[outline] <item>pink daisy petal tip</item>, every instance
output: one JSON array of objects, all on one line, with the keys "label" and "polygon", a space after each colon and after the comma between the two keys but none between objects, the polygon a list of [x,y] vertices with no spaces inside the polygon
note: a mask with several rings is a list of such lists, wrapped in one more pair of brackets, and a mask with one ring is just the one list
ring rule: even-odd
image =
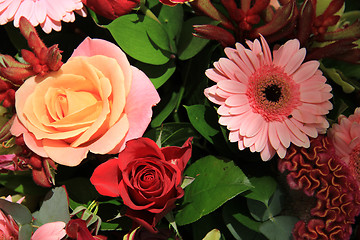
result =
[{"label": "pink daisy petal tip", "polygon": [[61,31],[61,21],[68,22],[75,22],[75,12],[84,17],[86,16],[86,11],[83,4],[81,0],[10,0],[1,1],[0,8],[0,24],[3,25],[9,22],[13,21],[15,27],[19,27],[19,21],[21,17],[27,18],[33,26],[40,25],[44,32],[49,33],[53,30],[57,31]]},{"label": "pink daisy petal tip", "polygon": [[238,42],[235,49],[227,48],[225,53],[229,58],[223,58],[214,63],[214,68],[206,70],[206,75],[217,84],[205,89],[204,94],[211,102],[220,105],[218,113],[221,117],[219,123],[227,127],[231,132],[229,138],[231,142],[238,141],[240,150],[249,147],[252,152],[260,152],[262,160],[266,161],[271,159],[276,153],[279,157],[284,158],[288,147],[292,144],[302,147],[309,147],[309,137],[315,137],[320,133],[324,133],[329,125],[325,115],[333,108],[329,100],[332,96],[330,85],[326,84],[326,79],[318,69],[319,65],[316,61],[303,63],[306,53],[305,49],[300,49],[300,45],[297,39],[290,40],[272,53],[264,37],[260,35],[260,40],[247,41],[248,49]]}]

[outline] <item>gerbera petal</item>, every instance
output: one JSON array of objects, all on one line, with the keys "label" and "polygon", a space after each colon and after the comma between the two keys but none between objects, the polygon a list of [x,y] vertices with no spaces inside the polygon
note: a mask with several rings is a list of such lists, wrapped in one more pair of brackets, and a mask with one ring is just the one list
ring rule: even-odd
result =
[{"label": "gerbera petal", "polygon": [[231,93],[245,93],[247,89],[247,86],[239,82],[228,80],[224,81],[222,81],[218,82],[217,86],[222,89]]},{"label": "gerbera petal", "polygon": [[277,134],[276,128],[275,126],[275,122],[269,122],[269,129],[268,133],[269,137],[269,142],[270,140],[271,145],[275,150],[279,148],[280,144],[280,140]]},{"label": "gerbera petal", "polygon": [[292,56],[299,50],[300,44],[298,40],[297,39],[293,39],[288,41],[280,48],[283,48],[279,55],[275,56],[273,61],[274,65],[282,67],[285,67],[286,65],[289,61]]},{"label": "gerbera petal", "polygon": [[248,104],[244,104],[244,105],[236,107],[231,107],[229,111],[230,114],[235,115],[242,114],[250,110],[251,110],[251,108]]},{"label": "gerbera petal", "polygon": [[209,69],[208,68],[205,72],[205,74],[207,77],[215,82],[217,82],[225,80],[229,80],[226,76],[222,75],[217,69],[213,68]]},{"label": "gerbera petal", "polygon": [[251,62],[247,56],[245,52],[246,48],[245,50],[244,46],[238,43],[236,44],[236,48],[241,59],[250,72],[253,73],[255,70],[252,63]]},{"label": "gerbera petal", "polygon": [[312,76],[313,76],[316,71],[317,71],[320,64],[318,61],[308,61],[300,66],[300,67],[292,76],[293,80],[297,83],[300,83],[306,80]]},{"label": "gerbera petal", "polygon": [[272,58],[270,49],[266,41],[262,35],[260,33],[260,37],[262,45],[264,56],[264,64],[266,65],[270,65],[272,62]]},{"label": "gerbera petal", "polygon": [[260,154],[263,161],[267,161],[271,159],[275,154],[276,152],[274,148],[272,148],[270,143],[268,142],[265,146],[263,150],[262,150]]},{"label": "gerbera petal", "polygon": [[235,131],[230,131],[229,136],[230,143],[231,142],[238,142],[240,139],[239,131],[237,130]]},{"label": "gerbera petal", "polygon": [[229,106],[235,107],[237,106],[241,106],[248,103],[248,99],[240,94],[236,94],[235,96],[235,94],[231,96],[225,100],[225,104]]},{"label": "gerbera petal", "polygon": [[282,144],[285,148],[288,148],[290,145],[290,137],[288,129],[284,124],[279,122],[275,122],[275,126],[277,134]]},{"label": "gerbera petal", "polygon": [[268,123],[264,123],[264,124],[263,128],[259,131],[258,135],[259,135],[258,141],[254,143],[255,147],[255,151],[257,152],[261,152],[264,149],[267,142],[268,136]]},{"label": "gerbera petal", "polygon": [[284,68],[284,72],[290,75],[298,69],[302,63],[305,58],[306,53],[306,49],[304,48],[302,48],[294,54],[290,59],[288,63],[286,64]]},{"label": "gerbera petal", "polygon": [[250,125],[246,128],[244,136],[248,137],[252,137],[256,135],[262,130],[265,125],[265,122],[263,118],[260,114],[254,114],[254,115],[251,120],[252,121]]}]

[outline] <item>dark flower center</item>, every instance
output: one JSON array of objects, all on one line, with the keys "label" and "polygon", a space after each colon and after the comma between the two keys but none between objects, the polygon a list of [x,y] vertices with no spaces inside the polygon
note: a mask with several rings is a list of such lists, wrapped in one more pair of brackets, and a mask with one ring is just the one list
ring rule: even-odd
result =
[{"label": "dark flower center", "polygon": [[267,100],[273,102],[278,102],[281,96],[282,91],[281,93],[282,88],[279,86],[275,84],[270,84],[272,85],[268,85],[263,92],[264,93]]},{"label": "dark flower center", "polygon": [[249,86],[246,94],[247,94],[250,104],[254,112],[262,115],[266,121],[282,121],[290,115],[296,106],[300,105],[300,99],[299,86],[295,83],[291,77],[286,74],[281,67],[265,65],[255,71],[249,79]]}]

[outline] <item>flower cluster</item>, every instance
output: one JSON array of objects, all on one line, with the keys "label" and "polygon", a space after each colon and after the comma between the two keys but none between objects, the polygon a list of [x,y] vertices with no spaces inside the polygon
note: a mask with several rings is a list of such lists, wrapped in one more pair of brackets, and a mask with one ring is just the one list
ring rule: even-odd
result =
[{"label": "flower cluster", "polygon": [[358,1],[331,0],[36,0],[0,0],[0,31],[2,38],[0,49],[0,196],[12,196],[17,202],[0,197],[0,239],[60,240],[153,239],[201,239],[206,240],[243,239],[350,240],[360,236],[360,70],[360,7]]},{"label": "flower cluster", "polygon": [[355,221],[355,217],[360,214],[360,194],[359,183],[353,176],[349,167],[336,156],[334,146],[329,138],[321,134],[317,139],[312,139],[308,149],[291,146],[285,158],[279,160],[278,165],[280,172],[286,172],[286,178],[290,188],[297,190],[302,190],[307,196],[315,198],[315,204],[310,211],[311,216],[296,223],[293,230],[293,235],[294,239],[349,239],[352,232],[352,225]]}]

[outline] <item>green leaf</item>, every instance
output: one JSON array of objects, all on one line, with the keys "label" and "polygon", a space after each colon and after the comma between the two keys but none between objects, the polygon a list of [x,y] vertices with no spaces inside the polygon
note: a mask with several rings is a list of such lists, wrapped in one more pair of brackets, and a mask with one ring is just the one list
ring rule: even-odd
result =
[{"label": "green leaf", "polygon": [[179,98],[179,93],[177,92],[173,92],[171,95],[170,99],[168,100],[166,104],[158,114],[154,117],[153,118],[151,122],[151,126],[152,128],[159,127],[168,116],[172,113],[176,106],[178,98]]},{"label": "green leaf", "polygon": [[207,140],[211,143],[214,144],[214,142],[220,132],[218,123],[218,117],[214,110],[211,107],[203,105],[193,105],[191,106],[185,106],[189,119],[191,123],[198,132]]},{"label": "green leaf", "polygon": [[227,202],[223,207],[222,212],[224,222],[232,235],[236,240],[266,240],[266,238],[259,232],[259,228],[262,222],[255,221],[251,216],[245,202],[246,200],[243,198],[236,197]]},{"label": "green leaf", "polygon": [[342,90],[346,93],[350,93],[354,91],[356,86],[354,86],[350,83],[346,81],[347,79],[338,69],[334,68],[327,68],[323,65],[321,63],[321,68],[327,76],[337,84],[342,87]]},{"label": "green leaf", "polygon": [[0,176],[0,184],[4,185],[5,186],[9,189],[13,190],[20,193],[32,195],[40,195],[45,194],[48,190],[49,189],[43,188],[35,184],[30,173],[31,172],[22,172],[14,174],[15,173],[10,172],[6,174],[4,173],[3,172]]},{"label": "green leaf", "polygon": [[282,209],[282,205],[283,197],[281,191],[277,189],[274,194],[271,198],[268,206],[263,203],[259,201],[248,198],[247,200],[247,204],[250,212],[253,218],[258,221],[262,221],[262,222],[272,218],[280,213]]},{"label": "green leaf", "polygon": [[200,138],[199,134],[196,132],[190,123],[165,123],[160,127],[153,129],[150,130],[145,133],[144,137],[147,137],[155,141],[157,140],[161,132],[161,145],[162,147],[169,146],[182,146],[185,141],[190,137]]},{"label": "green leaf", "polygon": [[173,7],[165,5],[162,5],[158,18],[163,24],[164,28],[166,29],[170,39],[170,41],[175,42],[174,40],[178,40],[178,38],[180,35],[182,27],[183,19],[183,7],[179,4]]},{"label": "green leaf", "polygon": [[66,223],[70,220],[70,216],[68,203],[67,194],[65,188],[62,187],[58,187],[53,189],[46,195],[42,204],[39,210],[33,213],[33,217],[36,219],[35,224],[39,226],[44,225],[42,224],[58,221],[62,221]]},{"label": "green leaf", "polygon": [[161,65],[155,65],[147,64],[139,62],[135,65],[144,72],[149,78],[157,90],[160,87],[172,76],[175,71],[176,67],[175,62],[172,58],[170,61],[165,64]]},{"label": "green leaf", "polygon": [[295,224],[298,220],[298,218],[291,216],[279,216],[267,221],[260,226],[260,232],[264,234],[269,240],[287,240],[292,239],[291,237],[291,233],[293,228]]},{"label": "green leaf", "polygon": [[161,65],[167,63],[170,57],[170,46],[168,36],[166,32],[160,24],[151,18],[145,16],[134,14],[127,14],[118,18],[106,26],[120,47],[128,54],[132,57],[142,62],[155,65]]},{"label": "green leaf", "polygon": [[261,201],[263,203],[267,206],[271,197],[274,193],[276,189],[277,185],[277,183],[272,177],[268,176],[264,176],[264,177],[257,178],[255,177],[250,179],[251,184],[254,186],[250,193],[246,194],[245,197],[248,198],[255,200]]},{"label": "green leaf", "polygon": [[199,16],[190,19],[184,22],[179,41],[178,50],[178,58],[181,60],[185,60],[189,59],[193,57],[202,50],[209,41],[208,39],[203,39],[192,35],[193,31],[193,25],[206,24],[214,23],[214,21],[207,17]]},{"label": "green leaf", "polygon": [[6,213],[6,214],[11,215],[18,225],[19,227],[19,240],[23,239],[25,240],[30,239],[32,231],[32,225],[31,227],[32,217],[30,210],[24,206],[20,204],[11,202],[4,199],[0,199],[0,209]]},{"label": "green leaf", "polygon": [[19,234],[18,239],[21,240],[26,240],[31,239],[32,234],[33,230],[33,228],[31,224],[29,223],[30,224],[25,224],[19,227]]},{"label": "green leaf", "polygon": [[182,204],[183,207],[176,216],[176,221],[178,225],[185,225],[193,222],[199,219],[203,216],[215,210],[227,201],[240,193],[241,193],[252,188],[251,184],[241,169],[236,166],[233,161],[226,162],[213,156],[208,156],[198,160],[194,163],[185,171],[185,175],[190,176],[195,178],[194,182],[185,189],[184,200]]},{"label": "green leaf", "polygon": [[4,199],[0,198],[0,209],[6,212],[7,214],[11,215],[18,224],[22,225],[31,223],[32,219],[32,217],[30,211],[24,206],[20,204],[11,202]]}]

